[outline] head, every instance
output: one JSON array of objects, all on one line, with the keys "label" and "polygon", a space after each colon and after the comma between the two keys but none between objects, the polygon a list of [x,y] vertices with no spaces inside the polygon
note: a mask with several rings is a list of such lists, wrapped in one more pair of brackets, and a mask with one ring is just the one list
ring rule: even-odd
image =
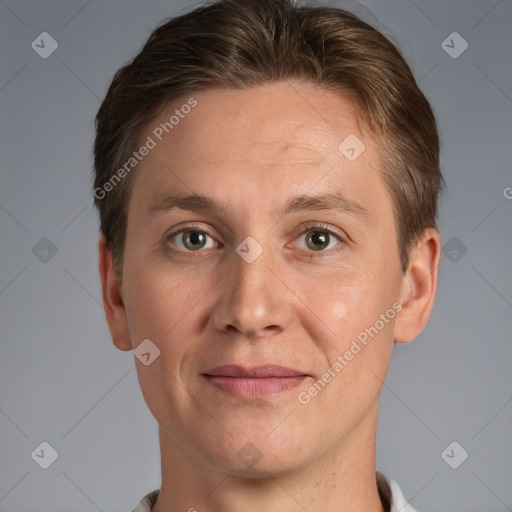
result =
[{"label": "head", "polygon": [[[394,342],[409,342],[422,330],[430,314],[436,289],[440,242],[436,229],[437,200],[442,181],[439,166],[439,141],[434,113],[399,51],[383,35],[347,11],[324,7],[298,7],[288,0],[222,0],[173,19],[156,29],[135,59],[117,72],[97,115],[94,194],[100,217],[100,269],[107,320],[116,346],[127,351],[148,338],[161,354],[149,367],[136,361],[143,394],[156,419],[172,441],[194,456],[215,466],[252,472],[235,454],[248,442],[260,448],[263,468],[277,472],[318,457],[359,430],[369,434],[375,426],[378,398]],[[294,369],[300,376],[285,383],[290,389],[251,399],[211,378],[210,371],[223,365],[260,366],[272,363]],[[285,420],[287,428],[275,428]]]}]

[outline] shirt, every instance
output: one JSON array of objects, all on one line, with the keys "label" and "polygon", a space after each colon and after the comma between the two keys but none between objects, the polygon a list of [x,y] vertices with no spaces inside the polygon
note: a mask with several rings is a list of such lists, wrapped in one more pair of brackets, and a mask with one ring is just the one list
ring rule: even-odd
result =
[{"label": "shirt", "polygon": [[[406,501],[400,488],[395,481],[387,477],[382,473],[377,471],[377,483],[380,496],[385,508],[386,512],[416,512],[414,508]],[[146,495],[138,504],[132,512],[150,512],[157,499],[160,491],[157,489]]]}]

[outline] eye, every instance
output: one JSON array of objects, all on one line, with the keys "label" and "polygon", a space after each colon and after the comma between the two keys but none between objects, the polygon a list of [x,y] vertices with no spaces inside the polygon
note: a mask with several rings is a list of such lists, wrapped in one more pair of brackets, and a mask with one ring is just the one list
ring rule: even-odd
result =
[{"label": "eye", "polygon": [[175,246],[184,251],[196,251],[215,247],[215,242],[212,237],[205,232],[197,229],[186,229],[170,235],[169,239]]},{"label": "eye", "polygon": [[309,229],[302,233],[298,238],[298,246],[303,249],[315,251],[324,251],[327,249],[331,249],[341,242],[340,237],[329,230],[325,229]]}]

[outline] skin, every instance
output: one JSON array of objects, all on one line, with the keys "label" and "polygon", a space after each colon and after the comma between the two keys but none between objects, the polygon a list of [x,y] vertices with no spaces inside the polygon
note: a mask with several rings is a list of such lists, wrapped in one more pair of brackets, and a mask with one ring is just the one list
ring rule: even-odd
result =
[{"label": "skin", "polygon": [[[110,250],[103,236],[99,241],[99,263],[106,316],[115,346],[125,351],[149,338],[162,352],[148,367],[135,358],[142,393],[159,426],[162,467],[162,487],[154,512],[184,511],[194,507],[198,512],[219,511],[383,511],[375,480],[375,446],[379,396],[395,342],[408,343],[422,331],[432,310],[441,245],[437,230],[427,229],[412,251],[407,272],[401,272],[391,199],[378,172],[380,164],[375,139],[365,130],[350,99],[298,80],[244,90],[213,89],[192,95],[199,103],[138,165],[129,204],[122,282],[113,270]],[[221,364],[238,364],[251,367],[269,363],[287,366],[307,375],[298,387],[261,399],[241,399],[227,394],[210,384],[202,373]],[[365,328],[371,326],[395,303],[401,303],[401,311],[307,404],[300,403],[297,396],[312,386]],[[328,209],[294,211],[282,216],[278,211],[288,201],[299,195],[316,196],[335,192],[360,206],[365,213]],[[222,204],[221,212],[184,210],[179,208],[151,210],[167,194],[201,194]],[[208,233],[205,249],[187,252],[182,236],[172,232],[190,227]],[[348,134],[355,134],[367,147],[355,161],[349,161],[337,148]],[[249,235],[264,249],[261,255],[249,264],[234,250]],[[249,442],[262,457],[250,467],[237,454]],[[188,97],[172,104],[141,138],[143,142],[156,126],[187,101]],[[330,229],[327,247],[319,249],[311,234]]]}]

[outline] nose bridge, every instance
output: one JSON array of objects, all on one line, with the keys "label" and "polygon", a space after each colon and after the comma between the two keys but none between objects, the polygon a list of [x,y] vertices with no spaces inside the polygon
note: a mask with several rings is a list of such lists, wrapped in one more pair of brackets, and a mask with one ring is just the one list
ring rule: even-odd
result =
[{"label": "nose bridge", "polygon": [[[249,241],[239,247],[239,251],[233,265],[234,280],[236,281],[236,290],[239,294],[242,300],[252,297],[262,300],[272,300],[275,292],[275,286],[272,286],[273,274],[268,270],[276,265],[270,250],[261,250],[261,254],[257,254],[257,249],[251,246],[251,241]],[[250,259],[240,255],[244,250],[248,251],[244,254]]]},{"label": "nose bridge", "polygon": [[256,246],[249,240],[245,246],[242,242],[233,256],[232,266],[226,281],[222,295],[213,312],[214,322],[218,329],[228,332],[236,331],[250,337],[256,337],[283,330],[289,322],[291,313],[290,306],[287,302],[282,284],[278,282],[273,274],[269,269],[275,267],[271,250],[262,250],[259,255],[255,257]]}]

